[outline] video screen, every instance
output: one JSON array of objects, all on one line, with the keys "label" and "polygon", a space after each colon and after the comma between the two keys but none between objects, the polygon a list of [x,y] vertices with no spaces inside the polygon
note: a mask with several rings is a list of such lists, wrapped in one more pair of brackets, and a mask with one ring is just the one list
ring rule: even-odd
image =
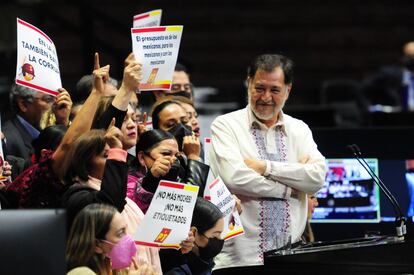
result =
[{"label": "video screen", "polygon": [[[369,174],[359,162],[355,159],[326,159],[327,168],[327,172],[324,185],[320,191],[316,195],[319,205],[315,209],[311,222],[327,222],[331,223],[340,222],[358,222],[365,223],[370,222],[374,223],[379,222],[381,218],[380,211],[380,200],[379,189]],[[378,159],[366,159],[366,161],[375,174],[378,175]]]}]

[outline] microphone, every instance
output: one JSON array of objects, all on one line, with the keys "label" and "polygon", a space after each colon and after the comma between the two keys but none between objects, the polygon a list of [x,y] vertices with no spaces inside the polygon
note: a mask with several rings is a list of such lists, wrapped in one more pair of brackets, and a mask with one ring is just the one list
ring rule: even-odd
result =
[{"label": "microphone", "polygon": [[357,144],[346,145],[352,152],[357,160],[361,165],[365,169],[387,198],[389,200],[393,207],[396,217],[395,226],[396,224],[396,232],[398,237],[403,237],[406,233],[406,218],[403,213],[396,199],[388,189],[384,183],[375,173],[370,167],[366,161],[362,156],[360,149]]}]

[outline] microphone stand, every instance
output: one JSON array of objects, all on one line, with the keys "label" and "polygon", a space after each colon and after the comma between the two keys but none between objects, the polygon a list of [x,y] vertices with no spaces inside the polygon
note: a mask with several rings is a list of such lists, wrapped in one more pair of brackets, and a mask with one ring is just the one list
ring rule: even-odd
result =
[{"label": "microphone stand", "polygon": [[361,164],[381,190],[385,195],[392,205],[393,206],[396,217],[395,223],[397,236],[400,238],[404,238],[404,235],[407,233],[406,228],[406,218],[403,213],[396,199],[391,193],[383,182],[375,173],[370,167],[366,161],[362,156],[361,152],[359,148],[356,144],[348,145],[348,147],[353,153],[358,162]]}]

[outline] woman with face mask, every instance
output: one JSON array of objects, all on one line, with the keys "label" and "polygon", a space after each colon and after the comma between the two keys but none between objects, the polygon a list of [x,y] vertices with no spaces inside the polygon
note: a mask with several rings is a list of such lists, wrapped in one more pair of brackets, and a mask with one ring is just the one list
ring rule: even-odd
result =
[{"label": "woman with face mask", "polygon": [[174,136],[177,141],[179,150],[181,152],[190,160],[200,161],[200,149],[201,151],[200,141],[189,125],[189,117],[180,102],[172,98],[165,98],[154,105],[152,112],[152,123],[154,129],[159,129],[170,132]]},{"label": "woman with face mask", "polygon": [[90,204],[83,209],[76,217],[72,225],[67,243],[66,258],[69,274],[97,274],[101,275],[120,274],[119,270],[122,270],[122,274],[156,274],[151,266],[145,264],[138,267],[134,259],[136,252],[136,247],[133,239],[127,233],[127,225],[122,215],[113,206],[101,204]]},{"label": "woman with face mask", "polygon": [[[67,208],[68,222],[70,226],[75,216],[86,206],[95,203],[102,203],[114,206],[122,215],[128,225],[127,233],[134,235],[144,215],[137,205],[131,200],[126,197],[126,191],[128,168],[126,161],[127,152],[122,149],[122,144],[121,139],[122,131],[114,126],[115,121],[113,121],[106,133],[102,130],[92,130],[79,138],[69,152],[68,163],[64,164],[65,181],[72,185],[64,195],[63,200],[63,206]],[[158,249],[152,248],[140,247],[136,256],[142,261],[154,266],[154,270],[161,275],[161,270]],[[74,156],[82,156],[82,159],[77,158]]]},{"label": "woman with face mask", "polygon": [[[191,171],[198,175],[198,182],[191,182],[191,183],[200,187],[199,195],[202,196],[204,192],[205,184],[207,178],[209,167],[203,163],[200,157],[201,147],[199,139],[188,125],[189,119],[187,114],[180,102],[170,98],[166,98],[165,100],[159,102],[153,107],[152,118],[153,128],[166,131],[172,134],[176,139],[180,153],[179,156],[180,165],[184,168],[180,170],[179,175],[182,179],[186,177],[185,171]],[[207,173],[203,174],[205,170]]]},{"label": "woman with face mask", "polygon": [[184,255],[172,250],[162,250],[160,253],[162,268],[166,275],[180,274],[209,275],[214,265],[213,258],[220,253],[225,241],[220,237],[224,227],[224,220],[221,211],[213,204],[199,197],[195,206],[190,230],[192,231],[195,237],[194,246],[191,252]]}]

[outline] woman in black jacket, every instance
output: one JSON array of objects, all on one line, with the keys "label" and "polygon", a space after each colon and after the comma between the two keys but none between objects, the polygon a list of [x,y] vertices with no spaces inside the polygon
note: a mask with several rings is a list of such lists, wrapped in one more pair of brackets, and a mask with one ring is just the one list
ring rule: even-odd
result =
[{"label": "woman in black jacket", "polygon": [[145,213],[151,201],[153,194],[158,186],[160,180],[166,180],[185,183],[199,186],[199,196],[203,195],[204,190],[209,170],[209,166],[201,162],[191,159],[187,159],[179,152],[177,142],[173,135],[161,130],[157,129],[143,133],[140,137],[136,147],[136,156],[140,165],[137,171],[129,175],[128,184],[128,197],[136,202],[143,211]]}]

